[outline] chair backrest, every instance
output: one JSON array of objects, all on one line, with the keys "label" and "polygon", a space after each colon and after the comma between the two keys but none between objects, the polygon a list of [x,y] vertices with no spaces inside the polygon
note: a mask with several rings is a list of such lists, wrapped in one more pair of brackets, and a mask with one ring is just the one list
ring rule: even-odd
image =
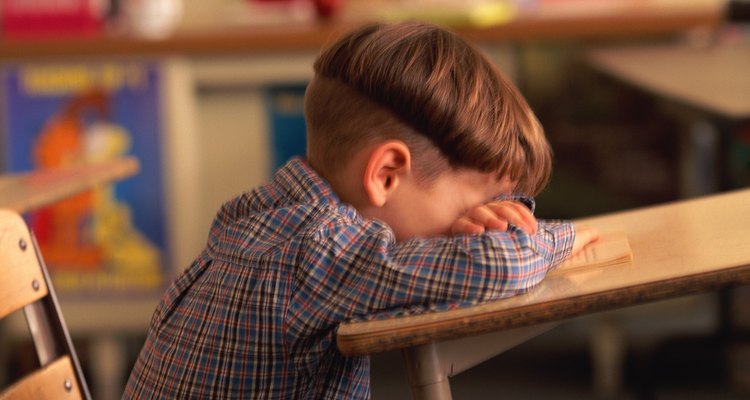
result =
[{"label": "chair backrest", "polygon": [[91,398],[66,326],[51,282],[33,235],[20,215],[12,211],[0,209],[0,320],[18,310],[23,309],[39,362],[40,368],[30,373],[0,392],[0,400],[23,399],[87,399]]}]

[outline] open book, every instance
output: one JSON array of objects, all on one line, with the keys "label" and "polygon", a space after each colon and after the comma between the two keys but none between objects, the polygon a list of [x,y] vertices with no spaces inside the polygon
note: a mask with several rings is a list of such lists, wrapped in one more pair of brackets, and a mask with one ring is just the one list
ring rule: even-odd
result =
[{"label": "open book", "polygon": [[562,274],[567,272],[625,263],[632,261],[632,254],[627,237],[624,233],[610,233],[601,235],[597,241],[588,245],[577,255],[565,261],[547,275],[553,275]]}]

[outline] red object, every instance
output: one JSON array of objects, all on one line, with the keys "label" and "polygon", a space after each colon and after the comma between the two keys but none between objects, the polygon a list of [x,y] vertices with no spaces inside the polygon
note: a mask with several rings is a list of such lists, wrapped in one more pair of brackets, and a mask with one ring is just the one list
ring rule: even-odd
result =
[{"label": "red object", "polygon": [[342,4],[342,0],[313,0],[315,5],[316,10],[319,16],[323,18],[327,18],[333,15],[341,8]]},{"label": "red object", "polygon": [[97,34],[101,32],[103,24],[103,16],[100,9],[96,5],[98,0],[36,0],[32,1],[24,0],[0,0],[0,11],[3,37],[7,39],[32,38],[53,38],[63,36],[83,36]]}]

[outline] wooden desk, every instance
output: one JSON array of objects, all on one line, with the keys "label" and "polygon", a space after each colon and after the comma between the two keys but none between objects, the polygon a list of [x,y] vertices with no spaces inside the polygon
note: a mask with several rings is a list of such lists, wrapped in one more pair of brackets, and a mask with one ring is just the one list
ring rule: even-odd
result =
[{"label": "wooden desk", "polygon": [[126,157],[99,164],[89,164],[62,169],[38,171],[23,173],[0,175],[0,208],[7,208],[22,214],[53,203],[80,192],[102,184],[119,180],[135,175],[139,170],[139,163],[134,157]]},{"label": "wooden desk", "polygon": [[728,173],[722,165],[730,134],[724,135],[727,126],[744,124],[750,121],[750,62],[750,42],[746,41],[720,42],[710,46],[673,45],[645,46],[597,49],[588,53],[587,59],[594,68],[665,100],[665,110],[686,124],[680,139],[680,174],[681,196],[688,197],[707,194],[726,189],[728,185],[724,182]]},{"label": "wooden desk", "polygon": [[709,111],[725,118],[738,120],[750,118],[750,43],[739,42],[704,47],[687,45],[671,46],[646,46],[600,49],[589,52],[588,58],[592,66],[619,79],[662,97],[702,110]]},{"label": "wooden desk", "polygon": [[461,309],[391,319],[341,324],[337,333],[337,346],[344,355],[362,355],[403,348],[410,382],[415,398],[450,399],[448,378],[492,356],[554,326],[562,320],[591,313],[750,283],[750,189],[739,191],[581,220],[576,224],[596,226],[603,232],[624,231],[628,235],[634,257],[632,263],[573,273],[550,276],[526,294]]}]

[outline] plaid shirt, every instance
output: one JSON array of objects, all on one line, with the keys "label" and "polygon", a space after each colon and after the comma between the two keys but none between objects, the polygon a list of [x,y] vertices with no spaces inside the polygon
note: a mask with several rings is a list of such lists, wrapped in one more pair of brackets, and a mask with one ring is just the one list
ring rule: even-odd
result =
[{"label": "plaid shirt", "polygon": [[124,398],[153,399],[223,398],[304,399],[369,399],[369,357],[344,357],[335,347],[335,329],[342,321],[379,312],[397,312],[408,307],[438,303],[451,304],[482,301],[517,294],[537,284],[551,268],[568,256],[575,236],[570,223],[541,221],[538,234],[531,236],[511,226],[508,231],[450,237],[418,238],[398,244],[391,229],[381,221],[364,219],[353,207],[340,201],[326,182],[302,160],[294,159],[281,169],[270,183],[224,203],[212,225],[206,249],[170,287],[152,317],[149,335],[128,381]]}]

